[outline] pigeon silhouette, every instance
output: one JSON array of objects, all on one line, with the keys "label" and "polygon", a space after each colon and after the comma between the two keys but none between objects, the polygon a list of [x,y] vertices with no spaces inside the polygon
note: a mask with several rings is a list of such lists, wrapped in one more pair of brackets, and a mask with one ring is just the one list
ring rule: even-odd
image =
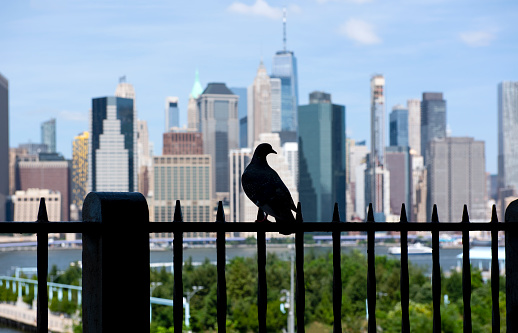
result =
[{"label": "pigeon silhouette", "polygon": [[[296,207],[288,189],[279,176],[276,171],[269,166],[266,158],[268,154],[272,153],[276,154],[271,145],[267,143],[262,143],[255,149],[253,157],[250,163],[246,168],[242,176],[242,185],[245,193],[252,202],[266,213],[265,220],[269,214],[276,219],[276,222],[288,227],[296,222],[291,211],[296,211]],[[279,233],[286,235],[291,233],[287,231],[283,230]]]}]

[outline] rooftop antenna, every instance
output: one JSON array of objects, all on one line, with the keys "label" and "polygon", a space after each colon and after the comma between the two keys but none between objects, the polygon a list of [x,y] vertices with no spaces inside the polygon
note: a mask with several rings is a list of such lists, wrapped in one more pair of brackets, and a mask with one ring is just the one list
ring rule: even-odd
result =
[{"label": "rooftop antenna", "polygon": [[126,75],[124,75],[119,78],[119,83],[126,83]]},{"label": "rooftop antenna", "polygon": [[286,50],[286,9],[284,6],[283,11],[283,48],[285,52]]}]

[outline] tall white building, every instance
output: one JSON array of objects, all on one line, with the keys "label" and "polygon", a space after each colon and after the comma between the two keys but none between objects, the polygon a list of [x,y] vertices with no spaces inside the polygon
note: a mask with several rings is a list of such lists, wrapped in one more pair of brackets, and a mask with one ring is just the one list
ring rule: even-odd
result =
[{"label": "tall white building", "polygon": [[171,130],[171,128],[178,127],[180,127],[179,112],[179,101],[178,97],[174,97],[168,96],[170,97],[166,97],[165,106],[165,132],[167,132]]},{"label": "tall white building", "polygon": [[249,148],[243,148],[231,150],[229,155],[230,161],[229,165],[230,177],[230,207],[229,222],[241,222],[245,221],[244,206],[244,201],[246,197],[244,194],[241,182],[241,176],[251,160],[253,151]]},{"label": "tall white building", "polygon": [[248,97],[248,102],[251,107],[248,110],[248,142],[252,142],[256,141],[261,133],[270,133],[272,130],[272,107],[271,90],[270,77],[268,76],[266,68],[261,60],[257,73],[253,83],[249,88]]},{"label": "tall white building", "polygon": [[410,148],[415,151],[419,155],[421,155],[421,103],[419,99],[407,99],[408,119],[408,140]]},{"label": "tall white building", "polygon": [[280,78],[270,78],[271,94],[271,132],[280,132],[282,129],[281,124],[282,126],[281,109],[282,105],[281,80]]},{"label": "tall white building", "polygon": [[514,188],[515,191],[518,191],[518,81],[503,81],[498,86],[498,176],[498,186],[500,189],[507,188]]},{"label": "tall white building", "polygon": [[282,147],[282,151],[285,158],[288,163],[288,166],[294,180],[295,186],[298,186],[299,172],[298,143],[296,142],[285,142]]}]

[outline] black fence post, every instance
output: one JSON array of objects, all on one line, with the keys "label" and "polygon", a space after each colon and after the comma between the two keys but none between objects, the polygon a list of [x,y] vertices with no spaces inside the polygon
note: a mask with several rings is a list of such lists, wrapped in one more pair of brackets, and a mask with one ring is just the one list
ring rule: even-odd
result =
[{"label": "black fence post", "polygon": [[[37,277],[38,281],[37,298],[37,333],[48,333],[48,300],[47,287],[48,265],[48,232],[37,232]],[[45,202],[45,198],[41,198],[37,219],[37,223],[48,223],[48,216]]]},{"label": "black fence post", "polygon": [[[341,235],[340,231],[335,231],[332,233],[333,247],[333,333],[338,333],[342,331],[341,324],[341,314],[342,290],[341,267]],[[338,203],[335,203],[334,208],[332,222],[335,223],[340,223],[340,219],[338,207]]]},{"label": "black fence post", "polygon": [[[368,264],[367,287],[367,299],[368,327],[368,333],[376,333],[377,329],[375,312],[376,306],[376,288],[375,265],[375,231],[370,229],[367,233],[367,256]],[[375,223],[372,204],[370,202],[368,210],[368,215],[366,223]]]},{"label": "black fence post", "polygon": [[[183,282],[182,278],[183,272],[182,273],[183,265],[183,231],[174,232],[173,247],[173,261],[174,259],[173,268],[174,281],[173,294],[173,313],[174,329],[177,331],[182,331],[183,327]],[[173,223],[179,223],[183,222],[183,217],[182,215],[180,201],[177,199],[174,214]]]},{"label": "black fence post", "polygon": [[[409,281],[408,258],[408,232],[402,230],[400,236],[401,256],[400,279],[401,306],[402,316],[402,320],[401,333],[410,333],[409,310]],[[403,202],[400,217],[400,224],[406,224],[408,223],[405,205]]]},{"label": "black fence post", "polygon": [[295,235],[295,249],[296,271],[296,309],[297,331],[299,333],[305,333],[305,295],[304,262],[304,233],[299,227],[303,222],[303,218],[301,210],[301,206],[300,201],[297,205],[296,218],[296,226],[297,224]]},{"label": "black fence post", "polygon": [[[470,256],[469,252],[470,248],[469,239],[469,231],[466,230],[462,232],[463,252],[463,261],[462,278],[463,300],[463,332],[472,332],[471,307],[471,275]],[[462,223],[470,223],[468,214],[467,205],[464,205],[462,219]]]},{"label": "black fence post", "polygon": [[[507,332],[518,332],[518,305],[518,232],[517,228],[509,228],[505,234],[505,248],[506,286],[506,318]],[[509,204],[505,212],[505,223],[518,223],[518,199]]]},{"label": "black fence post", "polygon": [[150,306],[149,241],[148,225],[149,219],[148,205],[143,195],[139,193],[119,192],[91,192],[86,196],[83,206],[83,223],[100,223],[98,231],[91,231],[83,233],[83,274],[82,278],[83,294],[82,302],[83,328],[83,333],[122,332],[150,332],[149,313]]},{"label": "black fence post", "polygon": [[[217,322],[218,332],[222,333],[226,332],[227,300],[227,292],[225,271],[226,263],[225,235],[225,231],[217,231],[216,247],[217,253]],[[225,223],[225,218],[223,208],[222,201],[219,201],[216,219],[216,223]]]},{"label": "black fence post", "polygon": [[[499,282],[500,270],[498,254],[498,230],[491,230],[491,250],[492,254],[491,263],[491,282],[492,304],[492,328],[493,332],[500,332],[500,318],[499,295],[500,284]],[[498,225],[498,219],[496,211],[496,205],[493,205],[492,210],[491,224]]]},{"label": "black fence post", "polygon": [[[439,231],[435,229],[432,233],[432,288],[433,310],[433,333],[440,333],[442,330],[440,307],[441,303],[441,275],[440,271],[439,248]],[[431,223],[439,223],[439,221],[436,204],[434,204],[432,214]]]},{"label": "black fence post", "polygon": [[[266,269],[266,236],[264,231],[257,231],[257,245],[258,267],[258,299],[257,303],[258,307],[258,318],[259,332],[262,333],[267,331],[267,292]],[[264,218],[264,214],[263,210],[259,207],[257,217],[257,221],[262,221]]]}]

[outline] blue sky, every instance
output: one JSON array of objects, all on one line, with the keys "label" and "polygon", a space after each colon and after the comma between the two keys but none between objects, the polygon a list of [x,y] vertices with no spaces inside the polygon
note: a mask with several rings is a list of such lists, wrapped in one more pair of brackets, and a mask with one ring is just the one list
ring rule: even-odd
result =
[{"label": "blue sky", "polygon": [[447,103],[447,120],[453,136],[471,136],[486,142],[486,169],[493,174],[497,172],[497,84],[504,80],[518,80],[518,31],[515,21],[518,16],[518,1],[413,0],[319,0],[277,1],[271,0],[191,1],[22,0],[2,2],[0,12],[0,72],[8,78],[10,87],[10,147],[20,143],[40,141],[40,123],[52,117],[57,118],[58,150],[70,159],[73,137],[88,128],[88,114],[92,98],[113,95],[120,75],[135,86],[138,118],[147,120],[156,155],[161,154],[165,97],[179,96],[182,123],[186,123],[186,106],[197,68],[204,88],[208,82],[224,82],[230,87],[247,86],[252,83],[261,57],[269,71],[273,54],[282,48],[282,6],[288,11],[287,44],[297,57],[299,78],[299,104],[307,104],[309,91],[321,90],[331,93],[333,102],[346,105],[348,137],[370,141],[369,81],[372,74],[380,73],[386,77],[387,115],[393,105],[421,96],[424,91],[443,92]]}]

